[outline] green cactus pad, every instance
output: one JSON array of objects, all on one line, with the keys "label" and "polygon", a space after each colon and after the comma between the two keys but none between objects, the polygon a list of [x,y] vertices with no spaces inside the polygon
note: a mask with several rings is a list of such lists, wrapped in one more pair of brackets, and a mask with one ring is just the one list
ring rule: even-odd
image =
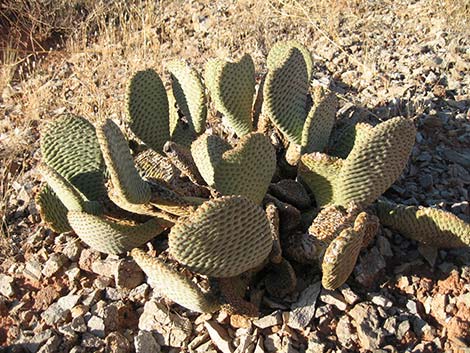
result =
[{"label": "green cactus pad", "polygon": [[98,214],[102,213],[102,207],[98,202],[92,201],[88,201],[85,196],[80,193],[76,188],[63,177],[50,167],[44,164],[38,166],[39,171],[49,186],[59,198],[62,204],[70,211],[74,210],[77,211],[83,211],[94,214]]},{"label": "green cactus pad", "polygon": [[49,186],[43,184],[43,186],[38,193],[35,198],[35,203],[39,210],[41,218],[47,227],[57,233],[62,233],[71,231],[72,229],[67,219],[68,210]]},{"label": "green cactus pad", "polygon": [[329,155],[341,158],[346,159],[349,154],[353,148],[356,137],[356,132],[362,129],[364,130],[372,128],[372,125],[365,123],[351,124],[353,123],[345,123],[340,127],[336,126],[331,135],[330,140],[330,144],[328,152]]},{"label": "green cactus pad", "polygon": [[222,159],[223,153],[231,149],[231,145],[226,141],[220,137],[215,135],[201,135],[191,146],[191,153],[198,170],[205,181],[208,185],[213,186],[215,182],[216,167]]},{"label": "green cactus pad", "polygon": [[231,196],[210,200],[206,202],[187,218],[183,219],[172,228],[169,237],[169,246],[170,252],[174,258],[195,272],[214,277],[232,277],[240,274],[261,264],[268,257],[272,247],[272,240],[268,221],[263,210],[247,198],[236,196]]},{"label": "green cactus pad", "polygon": [[198,134],[202,133],[205,129],[205,123],[207,114],[205,89],[201,79],[198,73],[184,62],[179,60],[175,60],[167,63],[166,68],[171,74],[172,80],[172,90],[178,106],[182,113],[188,120],[193,130]]},{"label": "green cactus pad", "polygon": [[379,201],[376,206],[377,212],[382,225],[389,227],[398,231],[402,235],[431,246],[435,247],[450,248],[470,246],[470,225],[450,212],[429,207],[421,207],[398,205],[383,201]]},{"label": "green cactus pad", "polygon": [[307,117],[303,128],[302,137],[302,154],[316,152],[323,152],[328,145],[330,134],[335,122],[336,113],[338,108],[338,100],[335,94],[331,92],[325,92],[322,87],[317,87],[314,92],[314,104]]},{"label": "green cactus pad", "polygon": [[170,139],[169,128],[169,106],[167,94],[162,81],[157,73],[151,69],[137,72],[132,78],[129,85],[127,97],[128,113],[128,118],[127,122],[132,132],[146,144],[153,149],[157,151],[161,151],[164,143]]},{"label": "green cactus pad", "polygon": [[276,166],[276,158],[275,151],[269,140],[265,135],[258,133],[252,133],[242,137],[239,141],[237,147],[229,149],[228,145],[222,138],[214,136],[208,136],[199,138],[193,145],[191,151],[197,167],[205,181],[223,195],[241,195],[249,198],[255,203],[260,204],[267,190]]},{"label": "green cactus pad", "polygon": [[150,256],[140,249],[135,248],[131,251],[131,255],[136,262],[150,279],[157,285],[159,290],[169,299],[182,306],[194,311],[204,313],[211,313],[219,309],[220,305],[210,293],[203,293],[199,287],[189,279],[158,259]]},{"label": "green cactus pad", "polygon": [[299,166],[299,175],[314,194],[317,206],[322,207],[330,203],[334,200],[339,176],[344,161],[338,158],[329,156],[322,153],[315,152],[313,153],[304,155],[300,158],[302,163]]},{"label": "green cactus pad", "polygon": [[282,54],[278,64],[268,71],[265,81],[264,88],[264,102],[263,111],[270,119],[277,128],[293,143],[301,144],[302,140],[302,132],[305,120],[307,116],[307,101],[309,90],[309,81],[306,64],[303,55],[298,49],[294,47]]},{"label": "green cactus pad", "polygon": [[250,55],[246,54],[237,62],[230,62],[217,59],[213,59],[208,62],[205,69],[205,81],[210,94],[214,102],[215,108],[223,114],[227,119],[232,128],[233,128],[239,137],[252,132],[252,112],[255,89],[255,70],[253,61]]},{"label": "green cactus pad", "polygon": [[148,202],[150,198],[150,187],[140,176],[134,164],[128,145],[124,136],[118,126],[112,121],[108,119],[106,121],[97,126],[97,135],[106,165],[109,171],[113,192],[121,199],[132,204],[144,204]]},{"label": "green cactus pad", "polygon": [[41,149],[44,163],[55,170],[67,180],[90,200],[101,200],[107,197],[106,189],[104,185],[104,164],[99,146],[93,125],[84,118],[69,114],[61,117],[48,124],[41,134]]},{"label": "green cactus pad", "polygon": [[169,122],[170,140],[189,147],[193,141],[197,138],[197,134],[192,125],[192,122],[183,119],[183,116],[178,109],[177,102],[175,97],[173,91],[167,91],[169,103]]},{"label": "green cactus pad", "polygon": [[310,53],[307,48],[297,41],[292,40],[290,41],[277,42],[270,50],[267,59],[267,66],[270,71],[282,64],[282,61],[285,54],[287,52],[291,49],[294,48],[298,49],[302,54],[306,65],[308,76],[308,80],[310,81],[311,76],[313,68],[313,62],[312,57]]},{"label": "green cactus pad", "polygon": [[138,225],[122,223],[109,219],[78,211],[69,211],[67,218],[72,228],[80,239],[92,248],[98,251],[109,254],[120,254],[130,250],[135,247],[141,246],[162,232],[164,229],[155,217],[146,222]]},{"label": "green cactus pad", "polygon": [[322,264],[322,285],[327,289],[334,290],[343,284],[348,278],[353,271],[362,246],[364,233],[355,231],[352,227],[343,230],[338,237],[331,242],[325,252]]},{"label": "green cactus pad", "polygon": [[338,191],[334,197],[334,203],[345,206],[353,201],[365,207],[373,202],[392,185],[402,172],[406,164],[415,140],[416,131],[412,122],[408,118],[396,117],[380,124],[371,129],[362,129],[357,131],[354,147],[343,164],[338,185]]}]

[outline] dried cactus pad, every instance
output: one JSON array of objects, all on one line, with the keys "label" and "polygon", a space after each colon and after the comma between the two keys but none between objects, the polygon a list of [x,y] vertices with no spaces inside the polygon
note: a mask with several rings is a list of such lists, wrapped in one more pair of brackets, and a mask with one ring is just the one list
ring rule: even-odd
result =
[{"label": "dried cactus pad", "polygon": [[35,203],[39,210],[41,218],[48,228],[58,233],[62,233],[67,232],[72,230],[69,223],[67,219],[67,209],[54,192],[49,186],[43,184],[43,186],[38,193],[35,198]]},{"label": "dried cactus pad", "polygon": [[322,267],[322,284],[326,289],[333,290],[342,285],[347,279],[353,271],[362,246],[364,234],[363,232],[358,232],[351,227],[342,231],[339,236],[332,241],[326,250],[323,258]]},{"label": "dried cactus pad", "polygon": [[131,255],[136,262],[150,279],[157,285],[159,290],[167,297],[176,303],[193,311],[205,313],[210,313],[216,311],[221,306],[210,293],[203,293],[199,287],[189,279],[176,271],[158,259],[150,256],[140,249],[135,248],[131,251]]},{"label": "dried cactus pad", "polygon": [[146,182],[141,178],[136,168],[127,143],[125,138],[118,126],[112,120],[108,119],[97,126],[97,135],[106,165],[108,169],[111,180],[113,191],[117,193],[120,198],[131,204],[143,204],[148,202],[150,198],[150,188]]},{"label": "dried cactus pad", "polygon": [[314,92],[314,104],[307,117],[303,128],[302,137],[302,153],[323,152],[328,145],[330,134],[335,122],[336,114],[338,107],[338,100],[335,94],[331,92],[325,92],[322,87],[317,87]]},{"label": "dried cactus pad", "polygon": [[207,87],[214,102],[215,108],[224,115],[239,137],[252,132],[252,112],[255,89],[255,70],[253,61],[250,55],[246,54],[237,62],[230,62],[218,59],[212,59],[207,63],[205,71],[205,80]]},{"label": "dried cactus pad", "polygon": [[379,201],[376,206],[378,215],[382,224],[396,230],[405,236],[428,245],[436,247],[449,248],[470,246],[470,225],[455,215],[446,211],[428,207],[421,207],[398,205],[389,202]]},{"label": "dried cactus pad", "polygon": [[293,143],[301,144],[303,127],[307,114],[307,102],[309,85],[309,81],[306,63],[302,54],[296,47],[282,53],[278,64],[268,71],[265,81],[263,94],[264,96],[264,102],[263,111],[278,129]]},{"label": "dried cactus pad", "polygon": [[194,131],[199,134],[203,132],[205,128],[205,123],[207,115],[205,88],[199,75],[195,70],[191,68],[183,61],[178,60],[174,60],[167,63],[166,68],[171,74],[172,78],[172,90],[177,104],[183,115],[187,118],[189,123]]},{"label": "dried cactus pad", "polygon": [[338,193],[334,197],[334,203],[345,206],[353,201],[365,207],[373,202],[392,185],[402,172],[406,164],[415,140],[416,131],[412,122],[408,118],[396,117],[380,124],[370,129],[364,129],[358,131],[353,149],[343,164],[338,185]]},{"label": "dried cactus pad", "polygon": [[120,254],[142,245],[162,232],[165,229],[159,224],[158,219],[153,218],[146,222],[138,225],[121,223],[105,218],[78,211],[70,211],[68,214],[68,221],[75,232],[80,239],[92,248],[101,252],[109,254]]},{"label": "dried cactus pad", "polygon": [[277,42],[270,50],[267,59],[267,66],[269,70],[273,69],[278,66],[282,61],[283,56],[292,48],[297,48],[302,54],[305,61],[308,74],[309,81],[312,73],[313,65],[312,57],[310,53],[307,48],[300,43],[293,40],[291,41]]},{"label": "dried cactus pad", "polygon": [[157,151],[161,151],[164,143],[170,139],[169,128],[169,107],[167,95],[162,81],[157,73],[151,69],[137,72],[132,78],[129,85],[127,94],[128,114],[128,123],[130,128],[137,137],[150,147]]},{"label": "dried cactus pad", "polygon": [[100,200],[106,197],[106,190],[104,184],[104,164],[99,146],[93,125],[84,118],[68,114],[63,116],[47,125],[41,135],[41,149],[44,163],[55,170],[67,180],[90,200]]},{"label": "dried cactus pad", "polygon": [[197,273],[215,277],[232,277],[240,274],[261,264],[268,256],[271,250],[272,242],[269,224],[263,209],[246,198],[238,196],[230,196],[207,201],[187,218],[180,221],[172,228],[169,237],[169,249],[175,259]]}]

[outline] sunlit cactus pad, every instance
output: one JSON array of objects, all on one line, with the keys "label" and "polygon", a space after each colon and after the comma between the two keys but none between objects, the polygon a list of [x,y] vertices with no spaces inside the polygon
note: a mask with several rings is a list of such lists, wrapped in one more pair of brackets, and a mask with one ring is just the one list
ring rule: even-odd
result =
[{"label": "sunlit cactus pad", "polygon": [[171,230],[169,237],[170,253],[181,263],[196,272],[215,277],[232,277],[240,274],[261,264],[269,255],[272,245],[272,240],[269,225],[264,212],[261,208],[246,198],[238,196],[231,196],[208,201],[201,206],[189,217],[176,224]]},{"label": "sunlit cactus pad", "polygon": [[167,94],[162,81],[157,73],[151,68],[146,70],[137,72],[132,78],[129,85],[127,94],[128,116],[128,120],[129,126],[135,135],[150,147],[157,151],[161,151],[164,144],[170,138],[169,129],[169,106]]},{"label": "sunlit cactus pad", "polygon": [[231,62],[218,59],[213,59],[207,63],[205,73],[205,79],[207,87],[214,102],[216,109],[226,117],[237,134],[237,135],[242,136],[252,131],[252,111],[255,89],[255,70],[253,61],[250,55],[244,55],[238,62]]},{"label": "sunlit cactus pad", "polygon": [[383,201],[379,201],[376,208],[382,224],[396,230],[405,236],[431,246],[446,248],[463,247],[470,246],[470,225],[450,212],[429,207],[420,207],[399,205]]},{"label": "sunlit cactus pad", "polygon": [[164,229],[159,223],[157,219],[153,219],[141,224],[135,224],[131,222],[124,223],[124,221],[119,221],[101,217],[78,211],[70,211],[68,214],[68,220],[71,226],[80,239],[92,248],[101,252],[109,254],[121,254],[131,250],[131,249],[142,245],[162,232]]},{"label": "sunlit cactus pad", "polygon": [[208,293],[203,293],[199,287],[188,278],[175,270],[157,258],[152,257],[141,250],[136,248],[131,251],[131,255],[136,262],[142,269],[145,273],[165,296],[177,303],[191,310],[204,313],[210,313],[219,309],[220,305],[214,296]]}]

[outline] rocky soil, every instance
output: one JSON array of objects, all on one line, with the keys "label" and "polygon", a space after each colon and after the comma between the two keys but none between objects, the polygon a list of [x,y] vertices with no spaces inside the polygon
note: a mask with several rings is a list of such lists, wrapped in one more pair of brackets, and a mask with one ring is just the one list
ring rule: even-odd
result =
[{"label": "rocky soil", "polygon": [[[300,280],[295,294],[281,299],[271,298],[260,289],[252,291],[252,300],[261,304],[263,315],[256,320],[223,313],[197,315],[163,299],[149,286],[144,275],[133,261],[125,257],[104,256],[87,248],[74,234],[56,234],[42,226],[33,200],[40,181],[34,168],[40,159],[38,140],[41,124],[68,110],[94,120],[106,117],[120,118],[124,113],[125,82],[132,72],[150,66],[161,70],[161,61],[181,56],[200,69],[209,57],[251,53],[261,75],[265,70],[265,58],[272,44],[282,39],[298,39],[314,53],[314,81],[336,92],[342,100],[338,118],[376,123],[398,115],[410,117],[419,129],[407,170],[385,195],[392,200],[411,205],[438,206],[470,222],[470,41],[468,35],[451,27],[422,1],[396,1],[378,5],[364,1],[352,11],[345,9],[334,31],[327,31],[315,18],[311,8],[273,2],[261,5],[253,1],[173,2],[157,9],[159,22],[135,37],[135,43],[117,44],[111,39],[88,44],[87,50],[54,51],[26,80],[14,80],[2,92],[0,107],[3,116],[0,122],[0,213],[3,233],[0,257],[0,352],[224,352],[457,352],[466,352],[470,344],[470,251],[466,249],[452,250],[423,247],[386,228],[381,228],[378,236],[361,254],[354,273],[345,285],[334,292],[321,289],[319,269],[312,269]],[[134,48],[144,34],[149,42],[143,47]]]}]

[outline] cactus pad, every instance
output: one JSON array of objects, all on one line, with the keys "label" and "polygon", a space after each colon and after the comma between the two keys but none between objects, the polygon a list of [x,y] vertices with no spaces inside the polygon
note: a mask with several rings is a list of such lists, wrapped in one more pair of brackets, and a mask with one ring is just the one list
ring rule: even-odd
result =
[{"label": "cactus pad", "polygon": [[151,179],[164,180],[165,182],[172,183],[180,174],[176,167],[172,164],[168,158],[151,149],[149,149],[137,155],[137,157],[134,160],[135,165],[140,174],[143,178],[151,180]]},{"label": "cactus pad", "polygon": [[328,145],[330,134],[335,122],[336,112],[338,108],[338,100],[335,94],[331,92],[325,92],[322,87],[317,87],[314,92],[314,104],[307,117],[302,132],[302,153],[323,152]]},{"label": "cactus pad", "polygon": [[198,134],[202,133],[205,128],[205,124],[207,113],[205,91],[204,86],[199,75],[195,70],[190,68],[184,61],[175,60],[167,63],[166,68],[171,74],[172,80],[172,90],[177,104],[182,113],[187,119],[192,129]]},{"label": "cactus pad", "polygon": [[369,205],[379,197],[401,174],[406,164],[415,140],[416,131],[412,122],[406,118],[395,117],[370,129],[363,129],[357,132],[354,147],[343,164],[338,185],[338,192],[334,197],[334,203],[345,206],[353,201],[365,207]]},{"label": "cactus pad", "polygon": [[41,218],[47,227],[51,229],[57,233],[62,233],[67,232],[72,230],[68,221],[67,216],[68,210],[49,186],[43,185],[39,192],[35,198],[35,203],[39,210]]},{"label": "cactus pad", "polygon": [[317,206],[324,206],[330,203],[334,200],[337,189],[336,183],[337,184],[342,165],[344,161],[338,158],[329,156],[325,154],[317,152],[312,153],[301,156],[301,162],[298,172],[300,177],[307,185],[314,194]]},{"label": "cactus pad", "polygon": [[78,211],[70,211],[68,214],[68,220],[71,226],[80,239],[92,248],[101,252],[109,254],[120,254],[142,245],[153,238],[164,230],[155,217],[146,222],[138,225],[120,222]]},{"label": "cactus pad", "polygon": [[112,185],[112,192],[116,194],[118,198],[132,204],[143,204],[148,202],[150,198],[150,187],[140,176],[135,166],[126,140],[119,128],[115,123],[108,119],[103,123],[97,126],[97,134],[98,138],[105,162],[109,171]]},{"label": "cactus pad", "polygon": [[207,293],[203,293],[199,287],[189,279],[182,274],[176,271],[166,264],[157,258],[153,258],[140,249],[135,248],[131,251],[131,255],[136,262],[150,279],[158,285],[158,289],[167,297],[176,303],[191,310],[204,313],[210,313],[216,311],[220,306],[212,295]]},{"label": "cactus pad", "polygon": [[205,81],[216,108],[219,111],[225,116],[239,137],[252,132],[252,112],[255,89],[255,70],[253,61],[250,55],[245,55],[237,62],[232,62],[216,59],[212,59],[207,63],[205,71]]},{"label": "cactus pad", "polygon": [[303,127],[307,114],[307,102],[309,82],[306,64],[302,54],[298,49],[294,47],[287,51],[283,52],[278,64],[269,70],[265,80],[264,89],[264,102],[263,111],[270,119],[277,128],[293,143],[301,144]]},{"label": "cactus pad", "polygon": [[470,225],[450,212],[428,207],[421,207],[398,205],[383,201],[379,201],[376,207],[378,215],[382,224],[396,230],[405,236],[428,245],[436,247],[449,248],[470,246]]},{"label": "cactus pad", "polygon": [[101,200],[106,198],[106,190],[104,184],[104,164],[98,142],[93,125],[84,118],[69,114],[65,115],[54,121],[48,124],[41,134],[41,149],[44,163],[59,173],[90,200]]},{"label": "cactus pad", "polygon": [[151,69],[140,71],[135,74],[131,80],[128,89],[127,99],[128,109],[128,124],[133,133],[151,148],[157,151],[161,151],[164,143],[170,139],[169,128],[169,106],[167,94],[162,81],[157,73]]},{"label": "cactus pad", "polygon": [[[205,181],[223,195],[241,195],[249,198],[255,203],[260,204],[267,190],[276,166],[276,158],[275,151],[269,140],[265,135],[258,133],[252,133],[241,137],[236,148],[226,150],[227,146],[220,137],[209,136],[198,139],[193,145],[192,152],[195,162]],[[211,149],[210,143],[216,147]]]},{"label": "cactus pad", "polygon": [[290,41],[277,42],[270,50],[267,59],[267,66],[269,70],[271,70],[280,65],[282,65],[282,61],[285,54],[287,52],[292,48],[295,48],[299,50],[303,56],[306,65],[308,76],[309,82],[312,73],[313,65],[312,57],[310,53],[307,48],[297,41],[292,40]]},{"label": "cactus pad", "polygon": [[172,228],[169,237],[169,244],[170,252],[178,261],[194,271],[206,275],[216,277],[233,277],[259,265],[268,257],[272,247],[272,240],[268,221],[263,210],[247,198],[236,196],[223,197],[206,202],[187,218],[183,219]]}]

